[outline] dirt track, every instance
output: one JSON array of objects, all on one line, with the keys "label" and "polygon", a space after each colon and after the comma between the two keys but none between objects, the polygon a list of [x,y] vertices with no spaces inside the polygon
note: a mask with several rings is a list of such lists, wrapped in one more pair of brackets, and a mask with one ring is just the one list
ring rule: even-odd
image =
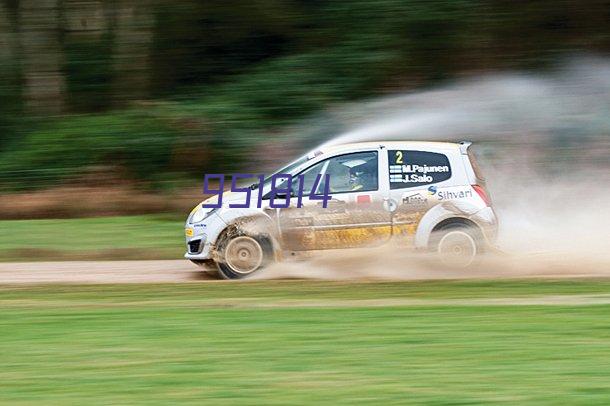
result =
[{"label": "dirt track", "polygon": [[77,261],[55,262],[7,263],[0,263],[0,284],[72,283],[95,284],[124,283],[160,283],[183,282],[196,282],[206,279],[205,274],[192,264],[185,260],[159,260],[155,261]]},{"label": "dirt track", "polygon": [[[564,278],[592,277],[601,278],[610,278],[610,267],[607,262],[560,261],[549,258],[527,257],[491,262],[474,270],[462,271],[441,271],[428,267],[411,265],[406,270],[403,264],[379,263],[378,259],[367,262],[362,258],[347,259],[343,256],[340,258],[328,258],[306,262],[284,263],[275,265],[252,278],[258,280],[300,278],[305,279],[334,280],[417,280],[444,279]],[[89,284],[133,283],[177,283],[212,282],[216,280],[203,272],[196,266],[185,260],[157,260],[155,261],[77,261],[55,262],[0,263],[0,284],[35,284],[58,283]]]}]

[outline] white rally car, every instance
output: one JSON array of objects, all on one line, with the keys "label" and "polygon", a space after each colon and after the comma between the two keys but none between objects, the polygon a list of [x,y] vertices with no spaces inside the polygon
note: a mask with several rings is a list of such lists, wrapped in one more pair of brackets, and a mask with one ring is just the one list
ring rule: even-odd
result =
[{"label": "white rally car", "polygon": [[[303,156],[276,172],[291,175],[303,180],[299,190],[293,185],[289,195],[275,193],[275,198],[285,197],[291,204],[285,208],[271,208],[272,188],[271,176],[251,188],[258,193],[243,193],[225,192],[220,208],[204,208],[201,203],[191,212],[186,223],[186,258],[229,279],[243,278],[261,269],[271,261],[280,261],[288,255],[306,251],[367,247],[390,242],[436,254],[443,264],[457,268],[468,267],[480,253],[493,246],[497,230],[497,220],[482,176],[467,142],[459,143],[393,141],[357,143],[329,146]],[[320,192],[326,185],[331,197],[325,208],[319,198],[310,198],[308,194]],[[249,194],[249,208],[228,207],[233,202],[242,203]],[[328,185],[318,181],[321,175],[327,175]],[[218,201],[215,197],[202,202],[209,204]]]}]

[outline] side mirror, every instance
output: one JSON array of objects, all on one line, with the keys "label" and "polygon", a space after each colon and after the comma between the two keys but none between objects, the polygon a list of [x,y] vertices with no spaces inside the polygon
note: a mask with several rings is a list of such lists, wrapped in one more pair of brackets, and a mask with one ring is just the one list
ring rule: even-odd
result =
[{"label": "side mirror", "polygon": [[[287,193],[285,192],[276,192],[275,195],[276,199],[277,198],[285,199],[287,197]],[[270,200],[273,194],[272,192],[269,192],[261,198],[264,200]],[[295,192],[296,191],[291,190],[290,193],[290,197],[295,197],[297,196]]]},{"label": "side mirror", "polygon": [[[286,198],[288,194],[285,192],[276,192],[275,195],[276,198]],[[296,197],[296,195],[295,191],[291,190],[290,193],[290,197]],[[271,198],[271,193],[269,193],[269,198]]]}]

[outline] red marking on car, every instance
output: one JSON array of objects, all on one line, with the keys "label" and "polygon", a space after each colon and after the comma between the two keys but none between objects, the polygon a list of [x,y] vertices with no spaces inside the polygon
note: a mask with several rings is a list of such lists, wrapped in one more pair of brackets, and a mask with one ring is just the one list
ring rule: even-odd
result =
[{"label": "red marking on car", "polygon": [[489,196],[489,195],[484,187],[479,185],[472,185],[472,187],[477,193],[481,198],[487,206],[491,206],[491,200]]},{"label": "red marking on car", "polygon": [[357,198],[357,203],[360,204],[367,204],[371,203],[371,195],[358,195]]}]

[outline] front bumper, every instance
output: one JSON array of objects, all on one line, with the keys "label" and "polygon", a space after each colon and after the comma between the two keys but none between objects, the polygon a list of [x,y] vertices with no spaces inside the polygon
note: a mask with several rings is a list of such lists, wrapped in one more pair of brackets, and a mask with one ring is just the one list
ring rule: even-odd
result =
[{"label": "front bumper", "polygon": [[205,242],[199,242],[199,250],[194,252],[189,249],[189,245],[187,243],[187,251],[184,256],[187,259],[199,260],[214,259],[212,254],[213,250],[213,245]]},{"label": "front bumper", "polygon": [[207,234],[203,232],[197,232],[197,228],[187,224],[186,229],[186,252],[184,257],[188,259],[201,259],[199,260],[211,259],[212,250],[212,246],[208,240]]},{"label": "front bumper", "polygon": [[195,238],[188,241],[187,242],[187,253],[196,255],[201,253],[202,252],[204,247],[205,247],[205,236],[201,236],[204,238]]},{"label": "front bumper", "polygon": [[195,260],[202,260],[213,259],[214,245],[216,239],[220,233],[226,226],[223,220],[215,213],[214,213],[199,223],[193,224],[186,223],[185,227],[186,243],[186,249],[185,258]]}]

